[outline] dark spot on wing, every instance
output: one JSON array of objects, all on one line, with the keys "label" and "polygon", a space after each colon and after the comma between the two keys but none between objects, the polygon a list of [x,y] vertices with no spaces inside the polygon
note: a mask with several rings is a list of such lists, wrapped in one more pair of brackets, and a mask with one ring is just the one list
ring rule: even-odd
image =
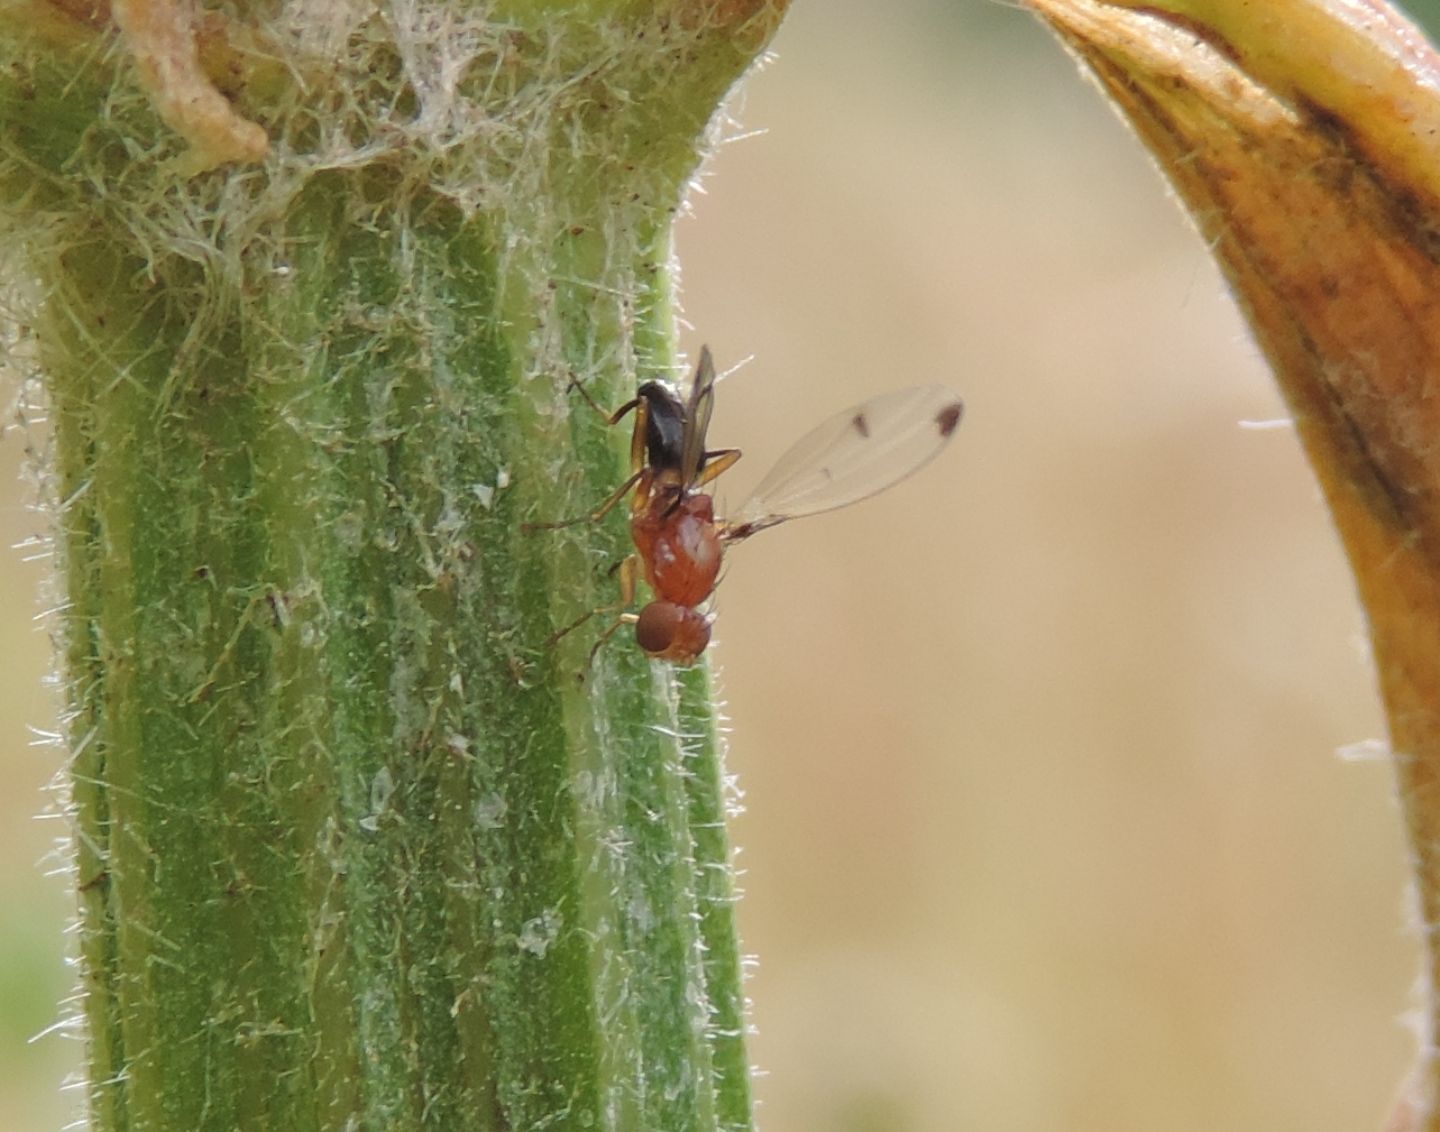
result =
[{"label": "dark spot on wing", "polygon": [[960,422],[963,411],[963,404],[958,401],[945,407],[936,415],[935,420],[942,438],[948,438],[954,431]]},{"label": "dark spot on wing", "polygon": [[870,434],[870,430],[868,420],[863,412],[854,414],[851,423],[852,427],[859,433],[862,438],[869,438]]}]

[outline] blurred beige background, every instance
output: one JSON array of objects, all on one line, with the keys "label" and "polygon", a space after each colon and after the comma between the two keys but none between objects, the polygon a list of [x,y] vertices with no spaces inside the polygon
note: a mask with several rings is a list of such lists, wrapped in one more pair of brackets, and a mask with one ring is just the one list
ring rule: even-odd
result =
[{"label": "blurred beige background", "polygon": [[[720,592],[717,658],[732,720],[731,757],[749,808],[735,829],[746,873],[741,925],[759,965],[751,984],[761,1122],[767,1132],[1116,1132],[1375,1128],[1413,1047],[1402,1023],[1416,962],[1404,906],[1404,851],[1384,761],[1341,759],[1336,749],[1382,735],[1359,612],[1335,537],[1291,432],[1241,428],[1285,412],[1203,249],[1134,142],[1029,16],[999,4],[922,0],[905,5],[798,3],[766,67],[735,102],[732,133],[769,131],[722,146],[679,234],[690,351],[709,341],[722,367],[755,358],[724,384],[711,437],[748,453],[726,482],[734,503],[792,439],[827,414],[882,388],[943,379],[965,394],[968,414],[953,449],[913,481],[851,511],[772,531],[737,551]],[[11,610],[0,626],[9,667],[1,686],[0,1128],[56,1129],[69,1111],[54,1089],[76,1049],[45,1030],[70,984],[56,951],[69,900],[40,864],[58,830],[37,815],[59,758],[25,729],[51,726],[46,639],[27,620],[40,569],[0,554]],[[38,529],[18,485],[0,514],[8,544]],[[0,446],[0,483],[15,483],[22,439],[12,431]]]}]

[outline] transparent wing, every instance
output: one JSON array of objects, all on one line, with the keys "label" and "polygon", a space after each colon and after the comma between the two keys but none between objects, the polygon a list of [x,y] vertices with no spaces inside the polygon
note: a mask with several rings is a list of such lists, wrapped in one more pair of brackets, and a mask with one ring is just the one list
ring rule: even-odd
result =
[{"label": "transparent wing", "polygon": [[945,447],[959,423],[963,409],[960,399],[944,386],[926,386],[884,394],[852,408],[823,423],[788,450],[734,515],[726,519],[725,538],[734,542],[782,522],[843,507],[879,493],[919,470]]},{"label": "transparent wing", "polygon": [[681,464],[682,482],[688,486],[694,483],[698,475],[705,451],[706,435],[713,411],[715,375],[713,362],[708,346],[702,346],[687,405],[682,445],[682,459]]}]

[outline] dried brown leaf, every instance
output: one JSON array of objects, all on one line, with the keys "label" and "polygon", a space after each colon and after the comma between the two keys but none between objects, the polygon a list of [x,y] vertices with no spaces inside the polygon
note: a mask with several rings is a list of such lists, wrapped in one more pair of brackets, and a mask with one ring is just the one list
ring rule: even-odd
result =
[{"label": "dried brown leaf", "polygon": [[[1034,0],[1034,5],[1096,77],[1148,146],[1209,241],[1277,375],[1342,537],[1367,611],[1414,862],[1426,947],[1426,986],[1440,985],[1440,506],[1440,58],[1418,31],[1386,5],[1370,0],[1171,0],[1161,3]],[[1433,1055],[1421,1061],[1392,1120],[1393,1129],[1440,1128],[1435,1103],[1440,1077]],[[1440,1011],[1433,998],[1424,1007],[1423,1049],[1440,1049]]]}]

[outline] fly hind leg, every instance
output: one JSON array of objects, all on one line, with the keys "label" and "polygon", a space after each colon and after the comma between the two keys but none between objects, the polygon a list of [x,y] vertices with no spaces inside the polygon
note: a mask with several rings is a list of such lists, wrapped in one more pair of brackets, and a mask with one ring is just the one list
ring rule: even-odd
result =
[{"label": "fly hind leg", "polygon": [[615,618],[601,633],[589,652],[584,670],[580,676],[582,680],[593,664],[600,650],[622,626],[634,623],[637,619],[635,614],[628,611],[634,603],[639,575],[640,563],[638,557],[632,554],[619,562],[611,571],[617,575],[620,592],[619,601],[612,605],[592,609],[551,635],[546,641],[546,647],[554,647],[564,638],[596,617],[606,614],[617,614]]}]

